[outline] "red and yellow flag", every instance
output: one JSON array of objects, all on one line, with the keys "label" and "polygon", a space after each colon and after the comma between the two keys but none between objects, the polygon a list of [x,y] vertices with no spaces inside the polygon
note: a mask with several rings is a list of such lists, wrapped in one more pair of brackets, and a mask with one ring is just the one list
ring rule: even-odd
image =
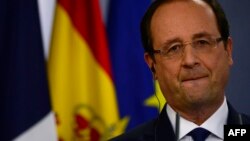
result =
[{"label": "red and yellow flag", "polygon": [[93,141],[106,140],[111,137],[121,133],[124,129],[129,119],[119,120],[118,108],[117,106],[114,86],[112,78],[111,69],[105,31],[100,12],[98,0],[58,0],[57,3],[52,39],[50,54],[48,64],[48,69],[50,86],[52,101],[52,105],[57,117],[58,131],[59,141],[75,141],[79,140],[84,141]]}]

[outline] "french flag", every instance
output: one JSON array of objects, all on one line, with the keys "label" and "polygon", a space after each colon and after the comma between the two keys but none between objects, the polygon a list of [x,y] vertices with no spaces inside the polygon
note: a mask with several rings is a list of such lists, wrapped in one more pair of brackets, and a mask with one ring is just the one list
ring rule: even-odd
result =
[{"label": "french flag", "polygon": [[47,77],[43,52],[43,48],[37,1],[35,0],[1,0],[0,3],[0,141],[7,141],[13,140],[18,141],[57,141],[55,123],[53,114],[51,111],[50,100]]}]

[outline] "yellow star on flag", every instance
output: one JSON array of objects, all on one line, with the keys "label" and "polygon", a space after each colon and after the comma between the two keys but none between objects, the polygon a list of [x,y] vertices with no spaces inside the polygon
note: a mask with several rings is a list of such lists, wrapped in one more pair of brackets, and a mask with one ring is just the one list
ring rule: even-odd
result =
[{"label": "yellow star on flag", "polygon": [[151,107],[157,108],[160,112],[161,111],[163,107],[166,102],[166,101],[160,89],[158,81],[155,81],[155,94],[154,94],[150,97],[144,101],[144,105]]}]

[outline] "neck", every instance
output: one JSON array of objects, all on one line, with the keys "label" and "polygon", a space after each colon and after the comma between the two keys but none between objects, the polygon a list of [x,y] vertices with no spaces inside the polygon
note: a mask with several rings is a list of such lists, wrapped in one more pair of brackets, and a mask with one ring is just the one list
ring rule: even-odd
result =
[{"label": "neck", "polygon": [[179,108],[171,105],[171,106],[173,109],[175,111],[182,117],[198,125],[200,125],[206,121],[209,117],[215,113],[218,108],[222,105],[224,98],[218,102],[207,104],[200,104],[188,106],[184,108]]}]

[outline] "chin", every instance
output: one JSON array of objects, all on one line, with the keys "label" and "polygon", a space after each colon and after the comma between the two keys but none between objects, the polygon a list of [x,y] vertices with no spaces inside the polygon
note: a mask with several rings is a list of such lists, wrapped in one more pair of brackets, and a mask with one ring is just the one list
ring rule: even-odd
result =
[{"label": "chin", "polygon": [[208,93],[196,92],[190,92],[186,93],[186,96],[189,102],[195,104],[202,104],[209,103],[209,101],[211,101],[213,99],[210,93],[206,92]]}]

